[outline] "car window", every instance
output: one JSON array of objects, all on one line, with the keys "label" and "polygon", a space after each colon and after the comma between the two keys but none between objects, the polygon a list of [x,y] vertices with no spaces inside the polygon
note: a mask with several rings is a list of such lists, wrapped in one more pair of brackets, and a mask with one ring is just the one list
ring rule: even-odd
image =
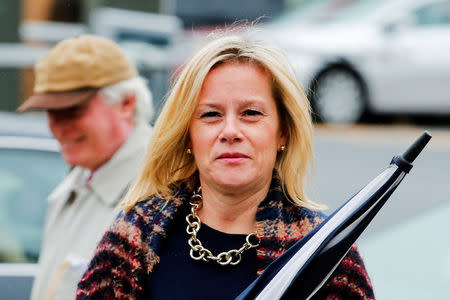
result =
[{"label": "car window", "polygon": [[46,198],[52,190],[64,176],[68,169],[58,152],[26,150],[0,149],[0,262],[36,262],[39,254],[46,211]]},{"label": "car window", "polygon": [[388,7],[392,4],[393,0],[379,0],[375,1],[371,0],[359,0],[347,6],[343,9],[339,11],[330,18],[325,21],[328,23],[341,23],[352,22],[368,18],[372,15],[376,14],[378,10],[382,10]]},{"label": "car window", "polygon": [[437,25],[450,24],[450,1],[443,2],[439,2],[423,6],[417,9],[413,13],[413,19],[415,24],[424,26],[429,25]]},{"label": "car window", "polygon": [[273,21],[281,24],[290,23],[319,23],[324,22],[328,19],[331,18],[341,10],[347,6],[359,0],[314,0],[312,1],[305,1],[292,10],[291,10],[286,13],[281,15]]}]

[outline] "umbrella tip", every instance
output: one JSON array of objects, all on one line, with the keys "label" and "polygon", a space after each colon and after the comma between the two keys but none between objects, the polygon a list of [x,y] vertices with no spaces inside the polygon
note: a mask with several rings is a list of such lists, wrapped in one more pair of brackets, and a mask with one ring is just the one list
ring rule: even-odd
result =
[{"label": "umbrella tip", "polygon": [[417,138],[415,142],[408,148],[402,156],[407,162],[412,163],[417,157],[421,152],[430,140],[432,136],[428,131],[424,131],[421,136]]}]

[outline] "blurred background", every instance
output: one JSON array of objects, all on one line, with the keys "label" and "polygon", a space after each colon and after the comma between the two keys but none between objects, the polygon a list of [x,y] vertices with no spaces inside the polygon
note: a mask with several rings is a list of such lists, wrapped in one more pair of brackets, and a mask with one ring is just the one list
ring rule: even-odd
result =
[{"label": "blurred background", "polygon": [[204,41],[206,36],[216,28],[225,28],[238,20],[257,21],[258,29],[251,37],[272,44],[282,49],[290,61],[294,74],[310,99],[314,114],[316,139],[315,144],[316,162],[309,193],[313,200],[329,205],[326,213],[332,212],[385,168],[393,156],[402,153],[423,130],[429,130],[433,137],[429,145],[417,160],[413,169],[358,242],[378,299],[445,299],[450,293],[450,239],[445,230],[450,227],[450,194],[449,190],[450,146],[450,0],[186,0],[0,0],[0,288],[3,299],[27,299],[39,254],[47,196],[68,170],[59,153],[59,149],[48,130],[45,115],[37,113],[18,115],[13,112],[33,92],[33,64],[55,44],[63,39],[86,33],[98,34],[115,40],[136,64],[152,90],[154,104],[158,111],[169,88],[172,75]]}]

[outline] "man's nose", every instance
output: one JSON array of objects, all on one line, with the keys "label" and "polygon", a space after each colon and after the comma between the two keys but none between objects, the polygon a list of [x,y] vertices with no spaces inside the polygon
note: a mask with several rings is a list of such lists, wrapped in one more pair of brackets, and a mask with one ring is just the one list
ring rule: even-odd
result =
[{"label": "man's nose", "polygon": [[239,121],[236,117],[227,117],[226,119],[225,117],[224,125],[220,134],[219,138],[221,142],[226,143],[230,143],[237,142],[242,140],[242,135],[240,126]]},{"label": "man's nose", "polygon": [[63,119],[56,114],[54,113],[47,113],[47,116],[49,124],[54,125],[60,123]]},{"label": "man's nose", "polygon": [[51,131],[55,138],[61,137],[61,134],[62,136],[64,132],[66,132],[72,128],[74,124],[72,121],[74,119],[68,118],[64,114],[52,113],[47,113],[48,124]]}]

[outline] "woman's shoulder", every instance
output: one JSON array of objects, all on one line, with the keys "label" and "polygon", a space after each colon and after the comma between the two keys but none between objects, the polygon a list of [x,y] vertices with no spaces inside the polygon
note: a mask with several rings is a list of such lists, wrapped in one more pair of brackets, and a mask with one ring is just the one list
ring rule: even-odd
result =
[{"label": "woman's shoulder", "polygon": [[324,212],[319,210],[314,210],[303,207],[297,206],[296,205],[297,215],[301,217],[308,218],[319,219],[323,221],[327,216]]},{"label": "woman's shoulder", "polygon": [[143,222],[139,221],[144,217],[149,217],[157,213],[166,201],[166,199],[154,195],[143,200],[138,201],[133,207],[129,208],[124,208],[117,214],[116,222],[124,222],[140,224]]},{"label": "woman's shoulder", "polygon": [[282,237],[282,240],[287,243],[286,245],[286,249],[294,242],[306,235],[326,219],[326,215],[319,211],[315,211],[304,207],[299,206],[291,202],[285,201],[274,201],[268,203],[268,205],[261,207],[257,214],[257,225],[260,235],[270,237],[271,239],[275,237]]},{"label": "woman's shoulder", "polygon": [[167,197],[159,195],[153,195],[141,201],[139,201],[131,208],[127,210],[122,210],[119,214],[116,220],[116,223],[127,223],[128,226],[132,225],[140,228],[154,223],[160,219],[174,214],[176,210],[184,201],[186,197],[186,191],[181,188],[173,191],[172,195]]},{"label": "woman's shoulder", "polygon": [[135,216],[139,216],[150,215],[156,213],[162,209],[168,200],[164,197],[156,195],[152,195],[152,196],[137,202],[133,207],[128,210],[124,210],[123,214],[125,218],[131,218]]},{"label": "woman's shoulder", "polygon": [[290,217],[290,223],[300,223],[305,225],[308,224],[308,226],[311,229],[317,226],[325,220],[327,216],[321,211],[316,210],[312,210],[307,208],[295,205],[286,208],[287,213]]}]

